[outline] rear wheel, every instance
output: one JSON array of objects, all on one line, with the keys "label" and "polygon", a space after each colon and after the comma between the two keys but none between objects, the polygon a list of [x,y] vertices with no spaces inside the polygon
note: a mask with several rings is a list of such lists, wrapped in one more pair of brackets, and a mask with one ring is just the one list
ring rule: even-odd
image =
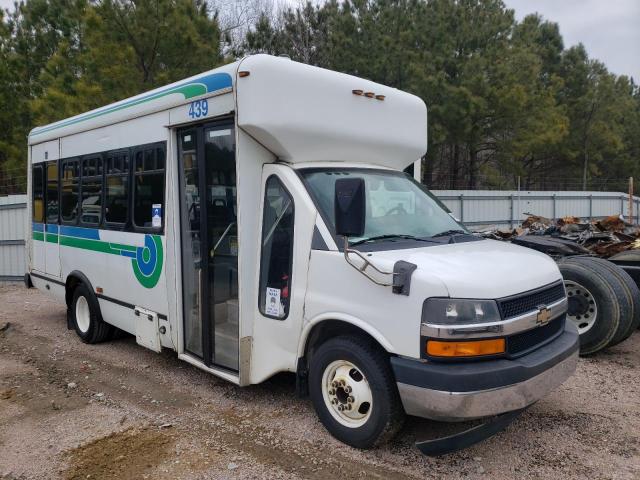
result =
[{"label": "rear wheel", "polygon": [[401,428],[404,420],[404,412],[387,356],[380,348],[363,338],[353,336],[335,337],[321,345],[312,357],[309,372],[309,391],[316,411],[321,422],[335,438],[353,447],[366,449],[385,442],[392,438]]},{"label": "rear wheel", "polygon": [[112,331],[112,327],[103,321],[97,301],[84,284],[80,284],[75,288],[71,308],[72,324],[76,332],[83,342],[91,344],[101,342],[108,339]]}]

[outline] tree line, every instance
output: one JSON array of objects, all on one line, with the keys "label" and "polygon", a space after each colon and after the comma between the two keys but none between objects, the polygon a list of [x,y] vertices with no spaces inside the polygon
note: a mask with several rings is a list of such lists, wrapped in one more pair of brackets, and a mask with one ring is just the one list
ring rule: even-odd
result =
[{"label": "tree line", "polygon": [[582,45],[566,47],[557,24],[533,14],[518,22],[501,0],[350,0],[275,6],[267,0],[232,0],[222,4],[198,0],[22,0],[10,12],[0,13],[0,186],[0,194],[23,190],[26,178],[26,136],[32,127],[64,118],[209,69],[252,53],[268,53],[367,78],[420,96],[429,108],[428,151],[423,161],[423,181],[433,188],[513,188],[519,179],[522,189],[626,189],[625,177],[640,177],[640,89],[631,78],[610,73],[603,63],[590,57]]}]

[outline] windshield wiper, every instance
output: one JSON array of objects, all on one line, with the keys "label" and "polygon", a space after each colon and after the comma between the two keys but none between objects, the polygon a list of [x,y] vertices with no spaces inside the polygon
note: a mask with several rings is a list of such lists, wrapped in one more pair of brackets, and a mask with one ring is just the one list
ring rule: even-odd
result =
[{"label": "windshield wiper", "polygon": [[441,232],[440,232],[432,236],[432,238],[434,238],[446,236],[450,236],[460,234],[467,234],[467,232],[459,229],[451,229]]},{"label": "windshield wiper", "polygon": [[366,243],[374,241],[389,239],[395,239],[395,238],[412,240],[426,242],[432,242],[432,241],[424,238],[420,238],[412,235],[402,234],[387,234],[383,235],[380,235],[367,238],[360,240],[350,244],[352,246],[360,245]]}]

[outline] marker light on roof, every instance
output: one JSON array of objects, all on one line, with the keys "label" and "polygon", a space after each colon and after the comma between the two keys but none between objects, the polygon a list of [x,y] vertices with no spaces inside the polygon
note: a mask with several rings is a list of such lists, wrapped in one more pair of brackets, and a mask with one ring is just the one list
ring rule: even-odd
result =
[{"label": "marker light on roof", "polygon": [[352,89],[352,93],[356,95],[360,95],[359,96],[363,95],[363,90],[358,89],[354,89],[353,91]]},{"label": "marker light on roof", "polygon": [[385,99],[385,95],[377,95],[374,97],[378,100],[383,101]]},{"label": "marker light on roof", "polygon": [[365,96],[368,98],[374,98],[375,96],[374,92],[368,92],[364,93],[364,97]]}]

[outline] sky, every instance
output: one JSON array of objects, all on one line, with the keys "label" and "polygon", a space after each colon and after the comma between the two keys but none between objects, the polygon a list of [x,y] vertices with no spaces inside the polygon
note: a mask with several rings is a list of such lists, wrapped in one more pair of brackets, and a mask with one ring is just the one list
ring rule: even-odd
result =
[{"label": "sky", "polygon": [[504,0],[507,7],[515,10],[516,19],[520,20],[528,14],[537,12],[547,20],[558,23],[566,48],[579,43],[583,43],[590,57],[602,61],[609,70],[617,74],[633,76],[636,83],[640,83],[640,0]]},{"label": "sky", "polygon": [[[517,19],[521,19],[528,14],[538,12],[546,19],[558,23],[565,42],[565,48],[580,43],[584,44],[591,58],[595,58],[605,63],[609,70],[619,75],[629,75],[634,77],[636,83],[640,83],[640,0],[503,0],[508,7],[514,9]],[[13,8],[13,0],[0,0],[0,8]]]}]

